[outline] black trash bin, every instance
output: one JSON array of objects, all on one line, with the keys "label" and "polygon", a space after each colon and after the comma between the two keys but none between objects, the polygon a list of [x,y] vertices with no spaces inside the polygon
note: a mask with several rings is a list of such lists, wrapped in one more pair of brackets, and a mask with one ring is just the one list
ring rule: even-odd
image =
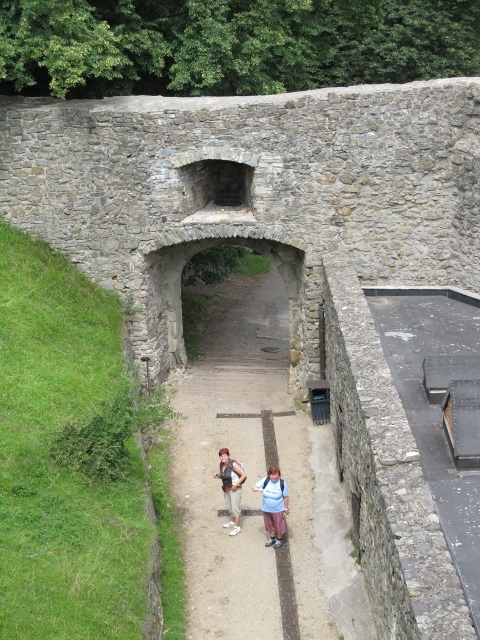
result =
[{"label": "black trash bin", "polygon": [[307,386],[311,408],[312,419],[315,424],[323,424],[329,422],[330,416],[330,384],[325,380],[317,380],[307,382]]}]

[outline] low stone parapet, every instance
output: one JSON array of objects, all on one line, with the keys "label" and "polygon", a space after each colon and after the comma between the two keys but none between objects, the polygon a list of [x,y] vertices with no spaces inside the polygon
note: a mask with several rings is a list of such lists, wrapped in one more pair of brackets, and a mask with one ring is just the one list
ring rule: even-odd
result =
[{"label": "low stone parapet", "polygon": [[439,521],[429,489],[423,477],[418,450],[392,379],[370,312],[353,265],[346,254],[339,251],[324,254],[327,377],[330,383],[332,424],[336,433],[342,428],[340,445],[345,486],[359,508],[352,516],[360,547],[361,559],[379,638],[447,640],[476,638],[467,606]]}]

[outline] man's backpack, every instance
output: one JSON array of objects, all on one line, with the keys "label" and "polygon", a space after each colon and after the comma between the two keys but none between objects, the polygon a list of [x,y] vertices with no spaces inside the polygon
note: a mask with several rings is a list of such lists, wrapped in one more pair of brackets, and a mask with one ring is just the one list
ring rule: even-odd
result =
[{"label": "man's backpack", "polygon": [[[284,491],[284,482],[283,478],[280,478],[280,483],[281,489],[282,495]],[[264,490],[270,481],[270,478],[267,476],[265,480],[263,486],[263,488]]]},{"label": "man's backpack", "polygon": [[242,484],[246,481],[247,477],[246,474],[246,470],[243,464],[240,462],[236,460],[231,459],[230,461],[229,459],[229,465],[233,473],[235,473],[238,477],[238,473],[235,470],[233,464],[234,463],[235,463],[242,469],[245,474],[245,478],[244,479],[240,484]]}]

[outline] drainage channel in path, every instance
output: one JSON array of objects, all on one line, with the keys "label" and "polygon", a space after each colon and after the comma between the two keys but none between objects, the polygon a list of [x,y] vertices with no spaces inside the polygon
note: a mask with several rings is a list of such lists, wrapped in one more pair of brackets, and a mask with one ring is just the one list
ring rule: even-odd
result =
[{"label": "drainage channel in path", "polygon": [[[283,640],[300,640],[300,634],[293,576],[289,549],[287,543],[275,551],[283,633]],[[296,415],[294,411],[278,412],[274,413],[270,410],[262,410],[261,413],[248,413],[240,414],[220,413],[216,414],[217,419],[261,418],[262,423],[265,458],[267,470],[270,466],[279,466],[278,453],[273,418]],[[241,515],[246,516],[254,516],[263,514],[261,510],[242,510]],[[226,510],[218,510],[218,516],[228,515]]]}]

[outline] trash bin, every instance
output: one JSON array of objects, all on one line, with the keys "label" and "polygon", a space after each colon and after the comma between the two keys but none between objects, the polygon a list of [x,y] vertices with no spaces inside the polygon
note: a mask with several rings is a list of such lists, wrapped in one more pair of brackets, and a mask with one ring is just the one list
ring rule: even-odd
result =
[{"label": "trash bin", "polygon": [[323,424],[329,422],[330,416],[330,384],[325,380],[317,380],[307,382],[307,387],[308,391],[312,417],[314,424]]}]

